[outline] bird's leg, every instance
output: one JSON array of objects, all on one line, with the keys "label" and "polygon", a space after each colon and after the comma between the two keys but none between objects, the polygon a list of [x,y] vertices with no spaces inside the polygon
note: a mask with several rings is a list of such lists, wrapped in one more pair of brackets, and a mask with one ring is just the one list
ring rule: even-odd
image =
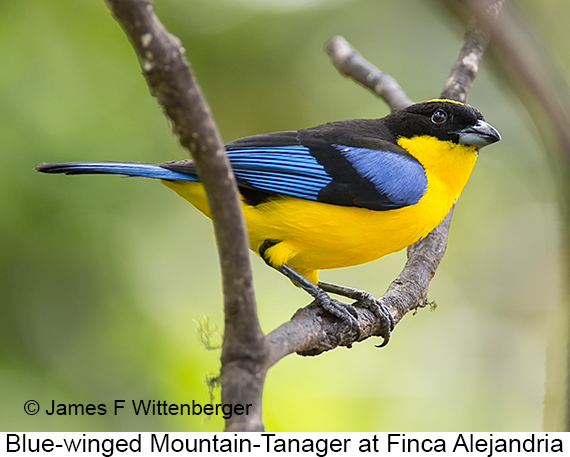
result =
[{"label": "bird's leg", "polygon": [[360,326],[356,318],[357,314],[355,307],[350,304],[345,304],[333,299],[324,292],[321,288],[305,278],[286,264],[282,264],[280,267],[276,267],[276,269],[290,279],[292,282],[300,287],[313,297],[318,304],[327,311],[345,322],[356,335],[355,338],[357,341],[360,336]]},{"label": "bird's leg", "polygon": [[360,307],[368,309],[374,313],[379,319],[383,321],[385,330],[384,329],[380,335],[384,339],[383,343],[376,347],[383,347],[388,343],[390,336],[395,324],[394,319],[390,311],[386,305],[366,291],[330,283],[319,281],[318,285],[320,289],[324,291],[356,300],[356,302]]}]

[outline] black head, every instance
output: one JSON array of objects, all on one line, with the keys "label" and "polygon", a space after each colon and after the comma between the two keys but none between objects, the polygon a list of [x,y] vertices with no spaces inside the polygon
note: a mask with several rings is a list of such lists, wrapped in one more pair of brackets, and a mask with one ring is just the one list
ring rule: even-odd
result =
[{"label": "black head", "polygon": [[493,143],[501,139],[499,132],[485,121],[481,113],[468,105],[446,100],[432,100],[427,102],[411,105],[385,118],[386,125],[397,138],[402,137],[410,138],[423,135],[433,136],[441,140],[480,147]]}]

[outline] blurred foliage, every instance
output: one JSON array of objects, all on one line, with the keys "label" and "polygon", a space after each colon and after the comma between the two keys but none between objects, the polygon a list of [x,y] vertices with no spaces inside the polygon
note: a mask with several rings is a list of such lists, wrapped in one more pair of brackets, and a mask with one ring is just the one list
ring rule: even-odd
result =
[{"label": "blurred foliage", "polygon": [[[151,98],[130,45],[101,0],[5,0],[0,3],[0,389],[1,431],[148,431],[221,430],[222,420],[174,416],[137,416],[126,410],[120,415],[49,417],[42,410],[55,403],[105,403],[111,412],[114,400],[165,400],[171,403],[208,402],[207,380],[219,370],[219,351],[206,351],[197,337],[195,319],[204,316],[222,328],[220,278],[210,222],[169,190],[153,181],[96,176],[74,177],[40,175],[32,170],[38,162],[84,160],[162,161],[185,158],[156,102]],[[561,428],[567,312],[560,214],[556,166],[549,162],[534,126],[505,81],[498,81],[484,64],[468,99],[502,132],[504,141],[485,150],[455,212],[448,251],[429,292],[438,310],[405,317],[386,349],[376,350],[372,340],[313,358],[290,356],[269,371],[264,400],[264,420],[268,431],[502,431],[553,430]],[[332,120],[386,115],[389,109],[364,89],[338,75],[323,50],[324,43],[335,34],[344,35],[364,56],[397,79],[414,100],[437,97],[459,50],[464,28],[435,3],[418,0],[156,0],[158,14],[170,31],[180,37],[226,141],[255,133],[305,127]],[[518,5],[569,80],[570,72],[569,2],[562,0],[518,0]],[[269,332],[310,300],[252,255],[262,327]],[[322,273],[322,278],[381,294],[403,265],[404,252],[367,265]],[[43,405],[39,415],[26,416],[22,405],[31,398]]]}]

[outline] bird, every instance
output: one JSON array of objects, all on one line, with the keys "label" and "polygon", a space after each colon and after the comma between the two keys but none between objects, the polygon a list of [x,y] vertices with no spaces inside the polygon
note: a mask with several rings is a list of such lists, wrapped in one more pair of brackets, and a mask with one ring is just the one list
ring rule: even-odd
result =
[{"label": "bird", "polygon": [[[225,147],[238,188],[249,237],[250,248],[264,260],[310,294],[323,308],[343,321],[359,336],[360,332],[354,305],[369,307],[383,322],[382,336],[386,345],[394,324],[393,317],[385,305],[365,291],[319,281],[318,271],[366,263],[403,249],[424,237],[442,221],[456,201],[470,176],[481,148],[501,140],[498,130],[485,121],[481,113],[470,105],[446,99],[434,99],[411,105],[380,118],[335,121],[308,128],[254,135],[230,141]],[[156,164],[130,162],[67,162],[38,164],[36,170],[45,173],[85,174],[114,174],[158,179],[210,218],[205,191],[191,159]],[[330,293],[358,300],[353,304],[342,303],[330,297]]]}]

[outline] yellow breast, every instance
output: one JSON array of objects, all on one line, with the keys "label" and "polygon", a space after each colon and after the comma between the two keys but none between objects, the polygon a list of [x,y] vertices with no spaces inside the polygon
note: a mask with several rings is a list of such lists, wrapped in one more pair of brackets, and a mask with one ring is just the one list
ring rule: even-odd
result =
[{"label": "yellow breast", "polygon": [[[428,136],[399,140],[399,144],[420,161],[424,167],[428,183],[427,191],[416,205],[388,211],[376,211],[360,208],[339,206],[291,197],[284,197],[254,206],[244,204],[243,209],[248,229],[251,249],[257,253],[265,240],[279,241],[265,252],[268,261],[275,267],[285,263],[315,283],[318,281],[318,270],[350,266],[368,262],[406,247],[428,234],[446,215],[463,188],[476,161],[477,155],[476,148],[440,141]],[[204,190],[200,183],[175,181],[162,181],[208,216],[209,211]]]}]

